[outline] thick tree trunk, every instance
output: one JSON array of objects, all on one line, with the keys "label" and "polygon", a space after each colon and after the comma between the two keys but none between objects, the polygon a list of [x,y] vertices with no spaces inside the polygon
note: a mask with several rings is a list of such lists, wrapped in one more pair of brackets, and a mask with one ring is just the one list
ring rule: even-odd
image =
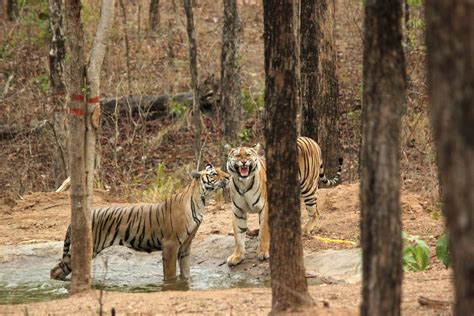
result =
[{"label": "thick tree trunk", "polygon": [[56,148],[54,155],[54,169],[55,187],[57,188],[69,175],[68,170],[69,158],[68,147],[67,110],[67,106],[65,100],[66,91],[64,74],[66,50],[64,35],[64,0],[49,0],[49,18],[51,34],[49,57],[51,95],[53,111],[53,130]]},{"label": "thick tree trunk", "polygon": [[159,0],[150,0],[149,13],[149,27],[152,32],[156,32],[159,26],[160,22],[160,21]]},{"label": "thick tree trunk", "polygon": [[402,254],[399,164],[400,148],[400,123],[406,85],[405,64],[402,46],[401,17],[401,0],[376,0],[365,2],[365,26],[363,72],[363,123],[361,157],[361,234],[363,249],[363,282],[361,315],[399,315],[402,277]]},{"label": "thick tree trunk", "polygon": [[301,135],[309,137],[317,141],[318,139],[318,116],[316,115],[317,109],[317,92],[318,78],[319,48],[320,26],[318,18],[318,1],[312,0],[301,0],[300,29],[300,43],[301,87],[302,97],[301,101],[302,107],[302,118]]},{"label": "thick tree trunk", "polygon": [[436,145],[439,179],[442,195],[443,207],[449,236],[454,275],[455,298],[454,315],[471,315],[474,310],[474,284],[473,280],[474,270],[474,196],[473,192],[474,182],[474,62],[474,2],[467,0],[452,1],[444,0],[430,0],[426,2],[428,79],[431,108],[432,123]]},{"label": "thick tree trunk", "polygon": [[222,143],[221,150],[222,164],[225,170],[226,161],[227,159],[224,147],[226,143],[233,147],[238,145],[238,134],[241,130],[243,113],[241,101],[240,72],[240,68],[238,60],[239,54],[240,35],[241,27],[236,0],[224,0],[224,13],[223,40],[221,58],[221,99],[220,116],[222,124]]},{"label": "thick tree trunk", "polygon": [[83,28],[81,21],[81,5],[80,0],[66,0],[67,27],[66,36],[70,54],[68,67],[70,99],[69,106],[70,118],[69,122],[70,130],[70,162],[71,184],[71,214],[72,264],[72,276],[71,293],[76,293],[91,289],[91,282],[92,241],[90,215],[86,195],[85,135],[86,131],[85,119],[86,105],[83,90],[85,86],[85,71],[84,66],[86,61],[84,48],[85,44]]},{"label": "thick tree trunk", "polygon": [[297,21],[296,17],[298,6],[296,2],[264,1],[264,10],[265,68],[266,78],[265,102],[266,106],[265,125],[268,201],[269,205],[270,251],[270,266],[272,282],[272,312],[298,309],[313,302],[308,292],[303,259],[303,251],[301,239],[299,188],[296,139],[297,135],[296,119],[298,108],[298,82],[299,76],[297,28]]},{"label": "thick tree trunk", "polygon": [[336,68],[337,56],[335,38],[335,0],[318,0],[319,5],[317,6],[320,35],[319,40],[319,51],[318,55],[319,59],[317,91],[317,114],[319,123],[318,126],[318,136],[317,140],[321,148],[325,171],[328,176],[332,177],[336,175],[338,167],[338,159],[341,155],[342,148],[340,143],[339,120],[340,114],[338,96],[338,82]]},{"label": "thick tree trunk", "polygon": [[191,84],[193,92],[193,113],[192,120],[194,128],[194,146],[196,166],[196,170],[200,170],[199,169],[201,150],[201,130],[202,132],[201,120],[200,101],[198,89],[197,55],[197,47],[194,32],[194,27],[193,14],[191,0],[183,0],[186,15],[187,25],[187,29],[189,48],[189,62],[191,78]]}]

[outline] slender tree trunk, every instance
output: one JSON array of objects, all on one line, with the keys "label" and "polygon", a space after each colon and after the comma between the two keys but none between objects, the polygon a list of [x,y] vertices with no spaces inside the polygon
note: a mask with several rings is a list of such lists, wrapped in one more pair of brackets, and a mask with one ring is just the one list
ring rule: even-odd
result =
[{"label": "slender tree trunk", "polygon": [[17,0],[7,0],[7,16],[10,21],[14,21],[16,19],[18,12],[17,4]]},{"label": "slender tree trunk", "polygon": [[193,14],[191,0],[183,0],[186,15],[187,23],[187,30],[189,46],[189,62],[191,77],[191,84],[193,92],[193,114],[192,118],[194,129],[194,149],[195,153],[196,169],[199,170],[200,159],[201,149],[201,134],[202,128],[201,124],[200,103],[198,92],[198,85],[197,62],[197,47],[194,32],[194,27]]},{"label": "slender tree trunk", "polygon": [[54,176],[56,189],[68,176],[68,168],[69,161],[68,148],[67,107],[65,100],[66,91],[64,74],[66,50],[64,35],[64,0],[49,0],[49,16],[51,35],[49,55],[50,76],[51,96],[53,111],[53,131],[55,140],[56,148],[54,155]]},{"label": "slender tree trunk", "polygon": [[160,21],[159,0],[150,0],[149,15],[149,27],[152,32],[156,32],[159,26],[160,22]]},{"label": "slender tree trunk", "polygon": [[317,103],[318,68],[319,58],[319,48],[320,26],[318,18],[318,1],[312,0],[301,0],[300,29],[300,47],[301,83],[302,97],[301,101],[302,107],[302,118],[301,135],[309,137],[318,141],[318,128]]},{"label": "slender tree trunk", "polygon": [[86,195],[89,209],[91,209],[93,193],[93,187],[96,162],[96,141],[100,120],[100,74],[105,54],[107,41],[108,41],[111,28],[113,24],[114,16],[115,0],[101,0],[100,19],[94,39],[87,68],[86,76],[87,92],[86,130],[85,158],[86,168],[86,180],[87,188]]},{"label": "slender tree trunk", "polygon": [[426,5],[426,16],[427,26],[426,31],[429,95],[431,106],[431,118],[436,144],[439,178],[443,206],[450,243],[449,245],[453,262],[455,296],[454,315],[472,315],[474,308],[474,200],[473,188],[474,184],[474,67],[474,2],[467,0],[452,1],[444,0],[427,0]]},{"label": "slender tree trunk", "polygon": [[86,61],[84,48],[85,44],[83,28],[81,21],[81,5],[80,0],[66,0],[67,28],[66,35],[70,56],[68,66],[70,99],[69,106],[70,120],[69,118],[70,134],[69,142],[70,146],[71,199],[71,214],[72,264],[72,276],[71,293],[76,293],[91,289],[91,282],[92,239],[90,217],[86,195],[85,135],[86,131],[85,119],[86,105],[83,90],[85,86],[85,71],[84,66]]},{"label": "slender tree trunk", "polygon": [[269,210],[270,246],[270,266],[272,281],[272,312],[300,309],[304,305],[310,305],[313,301],[308,291],[303,260],[303,251],[301,239],[300,211],[299,206],[299,188],[296,139],[297,135],[296,119],[298,108],[298,82],[299,76],[297,28],[297,18],[298,6],[297,2],[264,1],[264,17],[265,63],[266,84],[265,101],[266,107],[265,128],[267,170],[267,181]]},{"label": "slender tree trunk", "polygon": [[241,25],[236,0],[224,0],[224,13],[223,40],[221,58],[221,104],[220,113],[222,125],[222,145],[221,150],[222,164],[225,171],[227,156],[224,147],[226,143],[233,147],[238,145],[238,134],[242,128],[242,121],[243,113],[241,101],[240,72],[240,66],[238,61]]},{"label": "slender tree trunk", "polygon": [[123,0],[119,0],[120,8],[121,6],[122,16],[123,28],[124,32],[125,52],[126,63],[127,75],[127,85],[128,95],[132,95],[131,71],[130,60],[130,47],[128,34],[127,25],[127,20],[126,9],[124,5]]},{"label": "slender tree trunk", "polygon": [[363,249],[363,281],[361,315],[399,315],[402,277],[402,254],[399,164],[400,149],[400,123],[406,86],[405,61],[402,47],[401,16],[401,0],[376,0],[365,2],[365,26],[363,72],[363,123],[361,157],[361,234]]}]

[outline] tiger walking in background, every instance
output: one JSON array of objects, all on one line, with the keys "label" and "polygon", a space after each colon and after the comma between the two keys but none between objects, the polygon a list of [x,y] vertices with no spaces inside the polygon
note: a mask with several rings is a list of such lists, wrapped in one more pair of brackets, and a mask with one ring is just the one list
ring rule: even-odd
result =
[{"label": "tiger walking in background", "polygon": [[[268,209],[266,183],[266,174],[265,161],[257,154],[261,146],[251,147],[226,148],[229,150],[227,162],[227,169],[232,177],[230,184],[231,207],[233,214],[233,227],[235,243],[234,253],[226,259],[229,266],[238,265],[245,257],[245,236],[247,229],[247,213],[257,213],[259,217],[259,243],[257,247],[257,255],[260,260],[269,259],[269,246]],[[304,201],[309,218],[304,228],[305,234],[310,234],[316,224],[316,216],[318,215],[316,194],[319,181],[327,185],[334,185],[339,182],[342,170],[342,158],[340,158],[337,174],[333,179],[327,179],[324,173],[320,147],[315,141],[307,137],[298,137],[297,141],[299,176],[300,181],[301,197]]]},{"label": "tiger walking in background", "polygon": [[[191,243],[202,221],[205,202],[212,192],[227,185],[231,176],[219,168],[215,168],[209,163],[202,172],[192,172],[192,182],[181,192],[173,195],[160,204],[136,205],[92,209],[92,216],[93,258],[104,249],[115,245],[122,245],[136,250],[145,252],[162,251],[164,280],[174,279],[176,275],[176,263],[179,262],[181,276],[188,278],[190,274],[190,255]],[[50,278],[64,280],[71,272],[71,252],[70,225],[66,234],[62,259],[50,272]]]}]

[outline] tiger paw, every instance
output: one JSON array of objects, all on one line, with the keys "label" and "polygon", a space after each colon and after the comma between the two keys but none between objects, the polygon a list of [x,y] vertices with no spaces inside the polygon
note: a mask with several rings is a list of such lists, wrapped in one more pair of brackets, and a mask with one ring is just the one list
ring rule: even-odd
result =
[{"label": "tiger paw", "polygon": [[270,255],[269,256],[269,252],[268,250],[264,251],[263,251],[259,249],[257,252],[257,255],[258,259],[262,261],[265,260],[269,259]]},{"label": "tiger paw", "polygon": [[244,258],[244,256],[243,255],[239,255],[233,254],[227,258],[227,262],[228,266],[235,266],[242,262]]}]

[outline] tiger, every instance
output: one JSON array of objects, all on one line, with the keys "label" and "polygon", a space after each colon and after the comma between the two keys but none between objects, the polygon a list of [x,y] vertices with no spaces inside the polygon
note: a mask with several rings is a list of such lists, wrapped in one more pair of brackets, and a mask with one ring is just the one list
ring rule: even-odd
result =
[{"label": "tiger", "polygon": [[[231,148],[227,144],[228,155],[226,164],[227,170],[231,176],[231,180],[229,184],[231,203],[231,207],[233,214],[233,228],[235,244],[234,253],[227,258],[227,264],[234,267],[245,259],[245,236],[247,228],[247,213],[258,213],[259,225],[257,256],[259,260],[264,260],[269,258],[268,198],[266,187],[266,169],[264,159],[259,155],[260,145],[258,144],[254,147],[241,147]],[[316,194],[319,181],[328,186],[336,185],[340,182],[343,160],[339,157],[337,173],[333,179],[328,179],[324,173],[323,164],[320,147],[315,141],[307,137],[297,137],[298,165],[298,174],[300,182],[301,197],[305,204],[309,219],[304,228],[304,234],[310,234],[316,224],[316,216],[318,215]]]},{"label": "tiger", "polygon": [[[193,179],[190,184],[181,191],[169,197],[159,204],[141,204],[93,209],[91,214],[93,247],[93,258],[104,249],[118,244],[142,252],[162,251],[164,281],[176,279],[176,263],[179,262],[180,274],[182,278],[190,278],[190,257],[191,243],[203,219],[203,212],[206,200],[212,192],[227,186],[230,180],[230,175],[219,168],[215,168],[209,163],[202,172],[193,171],[191,175]],[[63,280],[72,272],[71,263],[71,226],[69,225],[65,238],[62,258],[59,263],[52,268],[50,272],[51,279]]]}]

